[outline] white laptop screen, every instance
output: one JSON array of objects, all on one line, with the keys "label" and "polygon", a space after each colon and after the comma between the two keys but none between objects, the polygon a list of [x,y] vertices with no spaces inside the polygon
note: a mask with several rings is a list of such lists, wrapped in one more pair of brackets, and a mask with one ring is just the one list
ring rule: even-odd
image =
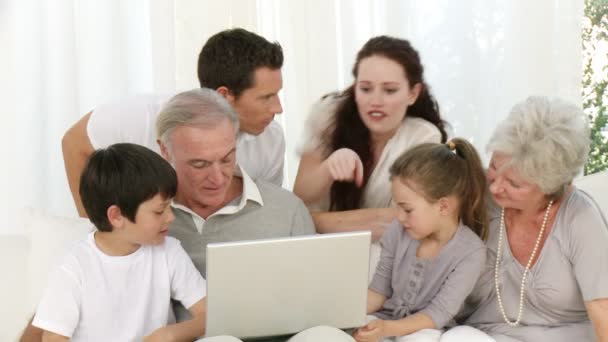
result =
[{"label": "white laptop screen", "polygon": [[327,325],[339,328],[348,328],[361,326],[365,323],[367,295],[369,254],[371,236],[369,231],[238,242],[209,244],[207,248],[207,281],[208,291],[206,336],[228,335],[243,338],[251,338],[291,334],[319,325]]}]

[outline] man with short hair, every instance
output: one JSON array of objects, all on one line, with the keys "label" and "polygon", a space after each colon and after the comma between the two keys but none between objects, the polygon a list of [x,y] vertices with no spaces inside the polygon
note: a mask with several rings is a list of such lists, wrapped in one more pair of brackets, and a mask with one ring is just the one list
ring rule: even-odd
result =
[{"label": "man with short hair", "polygon": [[[198,76],[201,87],[214,89],[226,99],[238,114],[240,123],[240,131],[236,141],[238,149],[236,158],[253,180],[264,180],[278,185],[282,185],[285,148],[283,131],[279,124],[272,119],[283,111],[278,94],[282,86],[281,68],[283,63],[283,54],[281,46],[277,43],[271,43],[261,36],[240,28],[221,31],[210,38],[200,52],[198,63]],[[63,155],[70,188],[78,211],[81,216],[86,216],[78,192],[79,177],[87,159],[95,149],[106,147],[114,143],[125,142],[140,144],[160,153],[153,126],[162,107],[172,96],[155,94],[130,97],[119,102],[99,106],[82,118],[66,132],[62,140]]]}]

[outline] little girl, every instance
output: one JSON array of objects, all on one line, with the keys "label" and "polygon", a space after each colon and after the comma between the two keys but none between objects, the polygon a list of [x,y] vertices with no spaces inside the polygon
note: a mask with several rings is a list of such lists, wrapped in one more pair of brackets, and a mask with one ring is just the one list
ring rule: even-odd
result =
[{"label": "little girl", "polygon": [[381,240],[382,251],[380,261],[368,290],[368,324],[355,332],[354,337],[358,342],[394,341],[388,337],[395,337],[395,341],[438,341],[443,327],[454,317],[473,288],[485,264],[486,252],[483,240],[487,234],[487,222],[484,201],[486,188],[484,171],[475,148],[465,140],[456,138],[445,144],[425,143],[408,150],[395,161],[390,170],[392,198],[398,209],[397,218],[386,231]]}]

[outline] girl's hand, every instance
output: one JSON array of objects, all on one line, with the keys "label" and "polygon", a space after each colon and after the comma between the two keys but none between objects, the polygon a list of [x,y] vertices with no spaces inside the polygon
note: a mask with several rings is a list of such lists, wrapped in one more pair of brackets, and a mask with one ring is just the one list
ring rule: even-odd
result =
[{"label": "girl's hand", "polygon": [[380,340],[385,337],[384,328],[385,324],[384,320],[377,319],[358,329],[356,331],[353,336],[357,342],[376,342]]},{"label": "girl's hand", "polygon": [[346,148],[342,148],[333,152],[322,164],[327,170],[331,178],[335,181],[347,181],[354,182],[359,188],[363,183],[363,165],[358,155],[353,150]]}]

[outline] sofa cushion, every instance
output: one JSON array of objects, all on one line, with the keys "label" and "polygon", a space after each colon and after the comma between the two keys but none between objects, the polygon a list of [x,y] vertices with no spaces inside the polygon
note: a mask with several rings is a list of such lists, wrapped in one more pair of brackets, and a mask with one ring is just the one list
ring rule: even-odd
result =
[{"label": "sofa cushion", "polygon": [[585,176],[574,181],[574,185],[592,196],[593,198],[598,204],[605,217],[608,219],[608,171],[604,171]]},{"label": "sofa cushion", "polygon": [[28,274],[27,269],[29,254],[29,238],[25,235],[2,234],[0,237],[0,270],[2,270],[3,277],[0,294],[0,319],[2,323],[0,325],[0,341],[17,341],[21,333],[32,313],[25,304],[27,299],[28,279]]},{"label": "sofa cushion", "polygon": [[23,225],[29,231],[30,241],[30,253],[28,263],[28,275],[29,283],[27,308],[33,313],[42,294],[46,286],[48,276],[51,270],[59,261],[71,244],[86,237],[86,235],[95,228],[88,219],[60,217],[48,215],[42,212],[30,209],[28,214],[23,216]]}]

